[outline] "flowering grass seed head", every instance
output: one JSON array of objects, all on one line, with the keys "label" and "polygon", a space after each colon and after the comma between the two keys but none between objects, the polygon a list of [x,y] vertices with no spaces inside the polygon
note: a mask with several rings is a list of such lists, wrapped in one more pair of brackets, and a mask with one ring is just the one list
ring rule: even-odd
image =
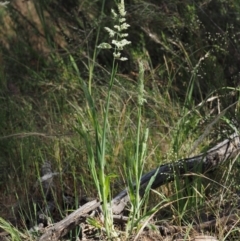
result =
[{"label": "flowering grass seed head", "polygon": [[117,32],[107,27],[105,27],[105,30],[109,33],[109,37],[112,38],[114,37]]},{"label": "flowering grass seed head", "polygon": [[111,13],[112,13],[114,19],[117,19],[118,18],[118,14],[116,13],[114,9],[111,9]]},{"label": "flowering grass seed head", "polygon": [[147,102],[145,98],[144,97],[144,66],[142,61],[139,61],[139,77],[138,92],[138,105],[141,106],[145,103],[143,102]]},{"label": "flowering grass seed head", "polygon": [[[121,52],[125,46],[131,44],[129,43],[132,43],[125,38],[129,35],[126,33],[122,31],[129,29],[130,25],[126,23],[126,17],[125,19],[126,14],[124,0],[120,0],[122,1],[117,5],[118,7],[118,13],[116,13],[112,8],[111,12],[113,16],[113,19],[119,23],[113,26],[114,30],[108,27],[105,27],[105,29],[108,33],[110,38],[114,38],[111,43],[114,47],[113,58],[121,61],[125,61],[128,59],[125,57],[121,57]],[[111,49],[112,47],[110,44],[106,43],[101,43],[98,47],[98,48],[107,49]]]},{"label": "flowering grass seed head", "polygon": [[122,1],[118,4],[118,10],[121,17],[125,17],[126,16],[125,5],[124,0],[120,0]]}]

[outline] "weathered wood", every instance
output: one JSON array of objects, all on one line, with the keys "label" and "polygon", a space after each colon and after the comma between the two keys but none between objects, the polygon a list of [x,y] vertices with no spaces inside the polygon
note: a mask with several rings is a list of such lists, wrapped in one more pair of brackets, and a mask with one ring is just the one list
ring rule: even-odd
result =
[{"label": "weathered wood", "polygon": [[54,224],[52,227],[47,228],[46,232],[40,237],[39,241],[55,241],[59,240],[59,238],[64,236],[65,235],[71,230],[77,226],[81,221],[81,217],[83,217],[88,213],[94,210],[102,204],[96,200],[92,201],[87,203],[75,211],[59,222]]},{"label": "weathered wood", "polygon": [[[145,192],[144,191],[151,178],[156,174],[156,177],[152,184],[151,188],[156,188],[168,182],[173,181],[175,176],[177,175],[181,176],[188,173],[193,172],[198,172],[205,173],[210,171],[216,168],[228,160],[235,157],[239,154],[240,150],[240,137],[235,134],[217,145],[206,152],[197,156],[190,158],[183,159],[173,163],[164,164],[144,175],[141,179],[141,192]],[[85,204],[85,205],[75,211],[61,221],[48,228],[46,232],[40,237],[39,241],[44,241],[48,240],[57,241],[61,237],[62,237],[75,227],[81,222],[81,218],[89,212],[95,209],[101,205],[100,203],[95,200]],[[126,205],[129,201],[128,191],[126,189],[121,192],[114,198],[110,204],[112,211],[115,215],[122,213]],[[121,216],[115,216],[116,219],[120,217]]]},{"label": "weathered wood", "polygon": [[[216,168],[223,163],[239,154],[240,148],[240,138],[238,134],[233,134],[227,139],[218,144],[206,152],[197,156],[190,158],[183,159],[173,163],[164,164],[157,168],[144,175],[141,179],[141,192],[145,192],[144,191],[152,176],[157,172],[156,177],[152,184],[151,188],[155,189],[156,188],[166,183],[173,181],[176,175],[180,176],[190,172],[197,172],[206,173]],[[113,214],[119,214],[122,212],[129,201],[128,190],[126,189],[121,192],[112,200],[111,205],[112,210]]]}]

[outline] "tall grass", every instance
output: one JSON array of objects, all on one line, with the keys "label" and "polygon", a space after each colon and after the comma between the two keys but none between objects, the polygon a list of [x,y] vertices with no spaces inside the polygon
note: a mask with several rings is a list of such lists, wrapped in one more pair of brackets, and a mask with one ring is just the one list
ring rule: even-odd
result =
[{"label": "tall grass", "polygon": [[[71,60],[75,70],[78,74],[79,78],[86,100],[88,108],[88,115],[94,130],[95,140],[94,146],[91,142],[91,136],[83,121],[79,117],[79,127],[76,129],[81,136],[85,141],[88,157],[88,162],[91,173],[94,179],[95,185],[98,191],[99,197],[103,204],[103,208],[105,229],[108,237],[116,235],[114,231],[112,214],[109,205],[111,198],[111,175],[107,174],[106,167],[108,164],[106,160],[106,145],[108,142],[108,132],[116,132],[109,124],[109,107],[111,99],[112,90],[118,69],[118,61],[125,61],[128,59],[121,56],[121,52],[126,45],[131,43],[124,38],[128,35],[122,31],[128,28],[125,17],[126,14],[123,0],[118,5],[118,14],[112,9],[113,18],[118,21],[118,25],[115,25],[113,30],[107,27],[105,28],[108,32],[111,38],[116,38],[112,40],[112,45],[107,43],[103,43],[99,45],[99,48],[110,49],[114,46],[112,69],[110,76],[104,110],[102,126],[96,111],[97,105],[89,89],[81,78],[78,68],[72,56]],[[129,156],[125,166],[125,172],[126,182],[128,185],[131,204],[130,215],[130,220],[128,223],[127,233],[131,233],[136,226],[136,224],[140,222],[142,213],[141,211],[148,200],[152,179],[146,190],[142,200],[140,196],[141,185],[140,181],[145,167],[147,149],[148,129],[145,130],[142,136],[142,107],[145,101],[144,92],[144,68],[143,63],[139,60],[139,79],[138,88],[137,127],[136,140],[134,146],[132,147],[135,151],[133,156]]]},{"label": "tall grass", "polygon": [[[111,100],[112,89],[118,68],[118,61],[126,60],[120,53],[124,46],[130,43],[124,38],[128,35],[122,31],[128,28],[125,17],[126,13],[125,10],[124,1],[118,4],[118,13],[112,10],[113,17],[118,24],[114,26],[115,30],[108,28],[109,27],[104,28],[108,31],[110,38],[116,37],[111,41],[114,47],[112,68],[108,85],[107,95],[104,108],[104,112],[102,128],[96,111],[97,106],[94,101],[91,91],[91,81],[90,79],[88,89],[85,83],[81,78],[78,68],[72,56],[71,61],[75,70],[78,74],[79,78],[86,100],[88,108],[88,115],[94,130],[95,138],[95,145],[92,145],[90,136],[83,122],[79,119],[80,128],[76,129],[85,141],[88,157],[88,162],[91,173],[94,179],[95,185],[98,191],[99,197],[103,204],[104,223],[106,231],[108,237],[116,236],[113,225],[113,220],[111,210],[108,205],[111,199],[110,193],[111,189],[110,183],[111,175],[106,174],[106,168],[107,164],[106,159],[106,153],[107,133],[109,128],[108,123],[110,99]],[[112,48],[111,44],[103,43],[98,47],[106,49]],[[92,67],[90,71],[94,71]]]}]

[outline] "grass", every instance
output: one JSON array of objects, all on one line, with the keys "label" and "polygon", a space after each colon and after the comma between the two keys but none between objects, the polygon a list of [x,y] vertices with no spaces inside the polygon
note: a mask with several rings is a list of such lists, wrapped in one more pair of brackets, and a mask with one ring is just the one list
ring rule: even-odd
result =
[{"label": "grass", "polygon": [[[191,225],[195,214],[201,215],[201,208],[209,198],[209,193],[221,193],[222,199],[215,211],[210,203],[206,207],[218,217],[221,211],[220,204],[227,196],[225,190],[234,189],[238,185],[234,179],[238,175],[236,169],[228,173],[231,163],[217,173],[223,173],[220,186],[209,177],[195,175],[183,180],[176,176],[175,182],[153,191],[148,187],[143,197],[138,194],[140,177],[145,173],[163,163],[170,162],[199,153],[224,136],[218,130],[225,129],[232,132],[234,128],[231,121],[232,113],[238,114],[238,104],[229,108],[230,104],[224,101],[238,95],[238,89],[224,85],[215,92],[203,93],[197,75],[202,72],[202,66],[210,61],[215,62],[214,57],[207,50],[198,49],[199,58],[176,40],[179,50],[175,51],[169,38],[163,33],[164,46],[174,55],[165,54],[163,63],[154,68],[148,53],[147,44],[143,36],[137,48],[128,45],[134,55],[136,70],[133,76],[121,73],[128,62],[118,62],[117,57],[113,58],[111,50],[101,50],[97,49],[98,39],[102,38],[103,26],[98,25],[94,49],[89,42],[87,58],[82,54],[85,50],[80,45],[78,54],[67,51],[67,56],[58,54],[52,37],[54,31],[48,29],[49,20],[44,14],[45,5],[36,5],[46,39],[45,43],[51,50],[51,58],[25,59],[26,53],[32,53],[35,57],[36,52],[23,41],[21,45],[14,44],[11,56],[6,54],[6,49],[2,48],[3,61],[14,67],[15,73],[1,69],[0,112],[1,131],[0,146],[2,151],[0,155],[2,168],[1,177],[1,213],[0,227],[10,233],[12,240],[25,239],[28,221],[31,225],[36,223],[39,201],[48,203],[40,185],[36,188],[35,184],[41,176],[40,168],[47,159],[53,164],[53,171],[60,173],[55,177],[54,198],[56,213],[49,216],[53,223],[65,217],[63,195],[73,195],[74,203],[67,207],[68,211],[77,209],[83,196],[98,197],[103,203],[104,221],[92,220],[92,224],[105,231],[108,237],[115,237],[119,231],[114,227],[112,215],[107,205],[115,194],[127,185],[131,202],[128,210],[130,218],[124,230],[124,237],[129,239],[135,234],[135,241],[154,218],[160,223],[165,220],[163,213],[167,214],[167,221],[176,225]],[[180,73],[183,73],[182,79],[188,83],[183,96],[176,90],[182,83],[176,84],[176,80]],[[237,232],[237,227],[232,227],[227,234],[218,226],[219,237],[226,239],[231,232]],[[106,60],[112,59],[112,67],[101,65],[99,59],[106,54]],[[19,222],[23,219],[23,226],[17,229],[5,220],[9,220],[13,223],[15,219]],[[187,74],[182,70],[185,63],[193,72]],[[166,80],[165,86],[157,86],[158,78]],[[15,24],[15,29],[21,29],[23,23],[20,21]],[[104,15],[103,10],[107,9],[103,4],[100,11]],[[190,227],[186,233],[185,240],[190,234]],[[127,54],[129,50],[120,51],[122,55]],[[142,61],[151,68],[142,65]]]}]

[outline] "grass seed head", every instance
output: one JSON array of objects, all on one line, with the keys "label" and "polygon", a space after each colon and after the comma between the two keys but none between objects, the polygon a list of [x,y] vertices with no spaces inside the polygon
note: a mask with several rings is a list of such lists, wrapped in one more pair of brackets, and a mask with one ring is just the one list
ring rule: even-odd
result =
[{"label": "grass seed head", "polygon": [[103,28],[108,32],[110,38],[113,38],[111,45],[107,43],[101,43],[98,47],[98,48],[105,49],[109,49],[114,48],[113,57],[118,60],[123,61],[129,60],[125,57],[122,57],[120,51],[122,51],[126,45],[132,44],[130,40],[129,42],[126,38],[129,34],[123,31],[127,30],[130,26],[130,25],[126,23],[126,17],[125,19],[126,14],[124,0],[120,0],[122,1],[117,5],[118,7],[118,13],[117,13],[112,9],[111,11],[114,21],[118,23],[113,26],[114,30],[108,27]]}]

